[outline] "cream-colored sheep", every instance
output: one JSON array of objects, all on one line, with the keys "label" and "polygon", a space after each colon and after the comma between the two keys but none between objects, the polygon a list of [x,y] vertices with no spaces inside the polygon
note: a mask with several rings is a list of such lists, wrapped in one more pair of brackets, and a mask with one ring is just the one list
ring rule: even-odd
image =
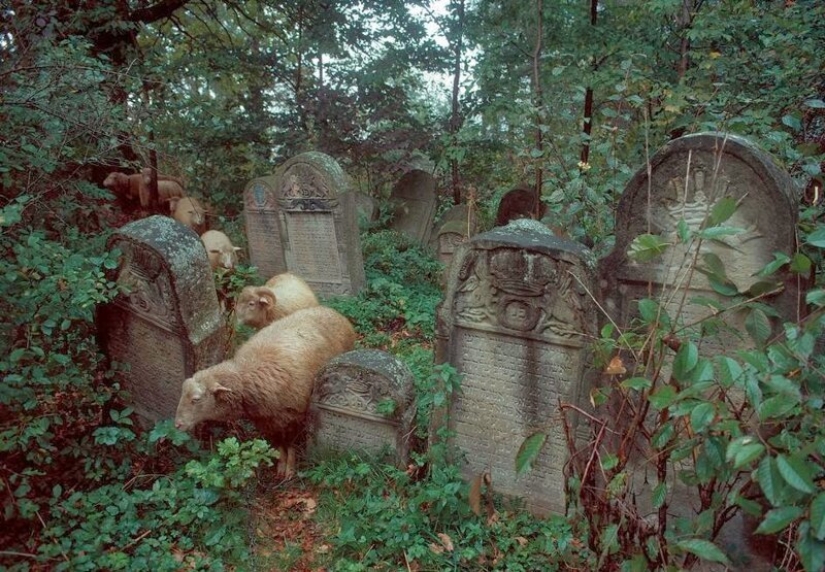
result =
[{"label": "cream-colored sheep", "polygon": [[205,420],[225,421],[243,418],[252,421],[256,427],[282,453],[277,474],[289,477],[295,473],[295,448],[306,431],[306,418],[316,374],[333,357],[352,349],[357,336],[347,318],[330,308],[318,306],[299,311],[259,331],[238,349],[233,358],[201,371],[184,381],[174,425],[185,432]]},{"label": "cream-colored sheep", "polygon": [[206,232],[207,228],[207,211],[198,199],[191,197],[171,197],[169,201],[170,212],[171,216],[183,224],[193,229],[200,235]]},{"label": "cream-colored sheep", "polygon": [[230,270],[234,269],[238,261],[238,252],[242,249],[234,246],[229,238],[223,232],[215,230],[210,230],[202,234],[200,238],[207,252],[212,270],[214,270],[220,267]]},{"label": "cream-colored sheep", "polygon": [[237,323],[247,325],[254,328],[262,328],[300,309],[318,306],[318,301],[310,286],[302,279],[293,273],[283,273],[273,277],[263,286],[258,287],[250,286],[245,287],[238,296],[235,306],[235,314]]}]

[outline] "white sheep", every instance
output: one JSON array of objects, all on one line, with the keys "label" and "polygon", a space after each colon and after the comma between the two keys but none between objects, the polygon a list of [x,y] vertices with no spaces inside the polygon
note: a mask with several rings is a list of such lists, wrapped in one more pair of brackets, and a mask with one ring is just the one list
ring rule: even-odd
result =
[{"label": "white sheep", "polygon": [[347,318],[330,308],[318,306],[299,311],[259,331],[238,349],[233,358],[201,371],[184,381],[174,425],[185,432],[205,420],[225,421],[243,418],[252,421],[256,427],[281,453],[277,474],[288,478],[295,474],[295,449],[306,432],[306,418],[316,374],[333,357],[352,349],[357,336]]},{"label": "white sheep", "polygon": [[210,230],[202,234],[200,238],[207,252],[212,270],[223,268],[230,270],[234,269],[238,261],[238,252],[242,249],[234,246],[229,238],[223,232],[215,230]]},{"label": "white sheep", "polygon": [[318,300],[309,285],[297,275],[287,272],[275,276],[268,280],[265,285],[260,287],[248,286],[243,289],[236,300],[235,309],[236,320],[238,324],[244,324],[254,328],[262,328],[300,309],[318,306]]},{"label": "white sheep", "polygon": [[183,224],[191,228],[200,235],[206,232],[207,228],[207,211],[198,199],[191,197],[171,197],[169,201],[170,212],[171,216]]}]

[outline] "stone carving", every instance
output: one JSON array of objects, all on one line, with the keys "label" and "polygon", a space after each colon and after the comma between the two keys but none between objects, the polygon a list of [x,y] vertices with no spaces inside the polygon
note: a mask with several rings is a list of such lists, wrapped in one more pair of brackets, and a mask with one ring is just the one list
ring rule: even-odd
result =
[{"label": "stone carving", "polygon": [[[698,323],[716,311],[705,304],[692,303],[695,298],[716,300],[723,305],[732,305],[731,300],[714,292],[705,273],[693,269],[706,267],[709,260],[720,263],[728,280],[740,294],[747,296],[749,289],[763,279],[756,275],[779,252],[791,255],[795,248],[796,208],[793,199],[793,184],[787,173],[781,172],[767,155],[743,138],[714,132],[683,137],[673,141],[652,158],[649,181],[647,167],[640,169],[626,187],[617,210],[615,249],[600,264],[600,284],[608,313],[621,326],[627,325],[633,316],[636,300],[645,297],[660,298],[672,317],[680,311],[685,324]],[[735,200],[739,207],[722,226],[731,228],[731,232],[713,239],[683,244],[679,239],[679,232],[701,230],[714,207],[726,199]],[[669,244],[663,255],[650,262],[638,263],[627,258],[628,245],[640,234],[656,234]],[[797,295],[803,286],[791,274],[779,274],[782,292],[768,298],[786,319],[793,319],[798,311]],[[741,347],[742,341],[735,336],[712,341],[720,352],[724,346]],[[728,323],[744,330],[741,315],[731,313],[725,317]]]},{"label": "stone carving", "polygon": [[355,193],[350,191],[349,181],[335,160],[321,153],[311,152],[297,156],[285,163],[275,175],[251,180],[245,190],[245,214],[251,261],[265,278],[288,271],[298,274],[321,296],[358,293],[365,281],[356,216]]},{"label": "stone carving", "polygon": [[[318,375],[312,401],[312,408],[315,430],[314,440],[318,445],[345,450],[361,450],[376,453],[388,447],[394,451],[397,462],[405,467],[409,456],[409,445],[415,411],[413,404],[413,377],[407,366],[391,354],[378,350],[355,350],[333,358]],[[395,405],[395,411],[389,418],[381,414],[382,403],[391,400]]]},{"label": "stone carving", "polygon": [[466,204],[462,204],[451,207],[439,219],[437,225],[438,230],[431,239],[430,248],[436,252],[439,260],[449,269],[454,253],[459,245],[469,237],[476,234],[478,217],[476,211]]},{"label": "stone carving", "polygon": [[[565,512],[563,467],[566,459],[566,446],[558,407],[560,401],[578,403],[587,392],[587,344],[596,331],[595,305],[589,297],[593,282],[591,254],[581,245],[555,237],[538,221],[521,220],[476,236],[459,246],[448,276],[445,299],[438,311],[436,361],[452,363],[463,376],[461,395],[455,397],[449,407],[448,421],[455,434],[455,442],[466,455],[465,474],[468,478],[488,470],[497,491],[522,497],[536,513]],[[539,430],[548,434],[548,440],[532,470],[518,478],[515,473],[515,456],[524,440]]]},{"label": "stone carving", "polygon": [[426,245],[430,239],[437,200],[435,179],[427,172],[420,170],[412,170],[404,175],[392,190],[391,199],[395,206],[395,215],[391,224],[392,228],[407,235],[416,240],[422,245]]},{"label": "stone carving", "polygon": [[220,361],[224,358],[225,331],[207,255],[197,236],[184,226],[168,217],[155,216],[125,225],[109,240],[109,248],[118,248],[124,253],[116,280],[127,290],[112,302],[99,308],[96,317],[101,345],[110,360],[130,366],[124,374],[124,386],[131,394],[135,410],[149,422],[174,417],[182,381],[197,371]]}]

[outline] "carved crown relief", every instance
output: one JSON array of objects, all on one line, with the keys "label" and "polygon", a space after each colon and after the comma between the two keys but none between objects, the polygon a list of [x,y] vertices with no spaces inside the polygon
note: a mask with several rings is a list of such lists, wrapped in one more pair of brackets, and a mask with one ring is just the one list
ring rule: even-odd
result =
[{"label": "carved crown relief", "polygon": [[279,192],[278,201],[282,208],[289,210],[302,210],[306,211],[319,210],[330,210],[338,206],[339,201],[335,192],[329,185],[326,177],[315,167],[306,163],[295,163],[284,172]]},{"label": "carved crown relief", "polygon": [[454,307],[457,320],[469,325],[481,325],[537,335],[570,339],[583,333],[587,320],[583,313],[585,290],[574,277],[576,269],[573,263],[554,259],[547,255],[508,247],[489,250],[476,250],[467,254],[458,273],[459,283],[456,289]]}]

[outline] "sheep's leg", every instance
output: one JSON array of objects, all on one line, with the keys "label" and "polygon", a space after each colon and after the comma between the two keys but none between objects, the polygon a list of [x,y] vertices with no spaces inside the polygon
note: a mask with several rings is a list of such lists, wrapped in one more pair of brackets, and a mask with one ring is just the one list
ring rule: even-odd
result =
[{"label": "sheep's leg", "polygon": [[295,473],[296,457],[295,448],[289,445],[286,449],[286,468],[284,476],[286,479],[290,479],[294,477]]},{"label": "sheep's leg", "polygon": [[276,473],[276,477],[286,478],[287,468],[288,455],[288,451],[283,447],[277,447],[278,455]]}]

